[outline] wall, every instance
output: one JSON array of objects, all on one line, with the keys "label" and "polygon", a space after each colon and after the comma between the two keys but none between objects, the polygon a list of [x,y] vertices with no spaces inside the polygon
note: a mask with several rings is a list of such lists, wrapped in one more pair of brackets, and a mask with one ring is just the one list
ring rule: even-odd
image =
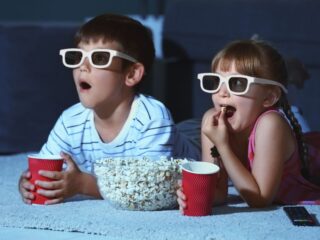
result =
[{"label": "wall", "polygon": [[13,0],[9,1],[3,1],[0,10],[0,21],[81,21],[86,18],[100,14],[100,13],[109,12],[125,14],[139,14],[143,15],[150,14],[162,14],[163,12],[166,1],[162,0],[53,0]]}]

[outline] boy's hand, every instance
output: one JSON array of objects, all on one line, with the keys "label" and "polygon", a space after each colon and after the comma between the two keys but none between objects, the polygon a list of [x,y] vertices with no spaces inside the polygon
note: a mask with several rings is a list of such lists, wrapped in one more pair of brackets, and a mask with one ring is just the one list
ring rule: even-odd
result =
[{"label": "boy's hand", "polygon": [[23,201],[27,204],[31,204],[31,200],[35,199],[34,198],[34,194],[30,191],[33,191],[35,187],[29,180],[31,178],[31,174],[29,170],[27,170],[22,173],[22,174],[19,181],[19,191],[21,195]]},{"label": "boy's hand", "polygon": [[67,169],[63,172],[39,170],[39,174],[45,177],[53,179],[51,182],[38,180],[34,183],[45,189],[37,189],[38,194],[42,195],[50,199],[45,202],[45,204],[55,204],[61,202],[65,199],[73,196],[80,193],[80,189],[81,185],[79,182],[81,178],[82,173],[70,155],[64,153],[60,153],[67,165]]},{"label": "boy's hand", "polygon": [[181,180],[179,181],[178,182],[179,187],[178,189],[176,193],[177,193],[177,201],[179,205],[179,209],[182,214],[184,214],[184,210],[186,207],[186,197],[184,193],[183,192]]}]

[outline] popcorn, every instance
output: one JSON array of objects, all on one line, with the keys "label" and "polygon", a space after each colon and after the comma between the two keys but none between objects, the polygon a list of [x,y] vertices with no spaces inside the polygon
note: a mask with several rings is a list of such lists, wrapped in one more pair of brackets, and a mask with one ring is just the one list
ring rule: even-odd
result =
[{"label": "popcorn", "polygon": [[153,160],[147,157],[129,157],[122,158],[110,158],[98,160],[94,163],[93,168],[94,173],[96,176],[100,192],[104,199],[108,200],[111,204],[117,208],[131,210],[142,210],[149,211],[175,208],[177,205],[176,191],[177,187],[177,181],[181,176],[181,164],[187,159],[167,159],[166,157],[162,157],[158,160]]}]

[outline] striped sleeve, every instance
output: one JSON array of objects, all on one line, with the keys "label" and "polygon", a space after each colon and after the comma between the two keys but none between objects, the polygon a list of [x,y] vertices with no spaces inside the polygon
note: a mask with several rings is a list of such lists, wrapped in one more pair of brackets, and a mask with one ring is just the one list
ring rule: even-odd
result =
[{"label": "striped sleeve", "polygon": [[149,121],[144,123],[143,128],[141,128],[140,136],[137,140],[137,147],[140,155],[144,155],[155,156],[160,154],[162,156],[172,156],[174,141],[173,124],[170,120],[159,119],[157,120]]},{"label": "striped sleeve", "polygon": [[149,96],[140,96],[141,103],[139,107],[138,113],[136,116],[134,125],[139,131],[137,141],[137,145],[140,155],[158,155],[170,157],[190,157],[196,159],[200,158],[199,148],[180,135],[174,123],[169,110],[160,102]]},{"label": "striped sleeve", "polygon": [[51,131],[48,137],[47,141],[43,146],[40,151],[40,153],[45,154],[60,154],[61,151],[71,154],[71,145],[68,141],[68,135],[66,127],[64,124],[62,115],[60,116],[55,125]]}]

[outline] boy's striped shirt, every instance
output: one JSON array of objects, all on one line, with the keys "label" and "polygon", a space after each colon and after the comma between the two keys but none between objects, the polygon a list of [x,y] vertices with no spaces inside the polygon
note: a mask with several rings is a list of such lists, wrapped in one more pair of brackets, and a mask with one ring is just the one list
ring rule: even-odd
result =
[{"label": "boy's striped shirt", "polygon": [[47,143],[45,143],[40,152],[43,153],[58,154],[62,151],[70,154],[82,170],[91,171],[92,162],[97,159],[109,157],[138,156],[173,156],[199,158],[199,154],[198,150],[178,133],[175,126],[170,113],[166,107],[160,102],[149,96],[140,94],[135,97],[127,120],[118,135],[110,143],[104,143],[99,136],[94,124],[94,114],[92,110],[83,107],[80,103],[76,104],[64,111],[56,123],[49,136]]}]

